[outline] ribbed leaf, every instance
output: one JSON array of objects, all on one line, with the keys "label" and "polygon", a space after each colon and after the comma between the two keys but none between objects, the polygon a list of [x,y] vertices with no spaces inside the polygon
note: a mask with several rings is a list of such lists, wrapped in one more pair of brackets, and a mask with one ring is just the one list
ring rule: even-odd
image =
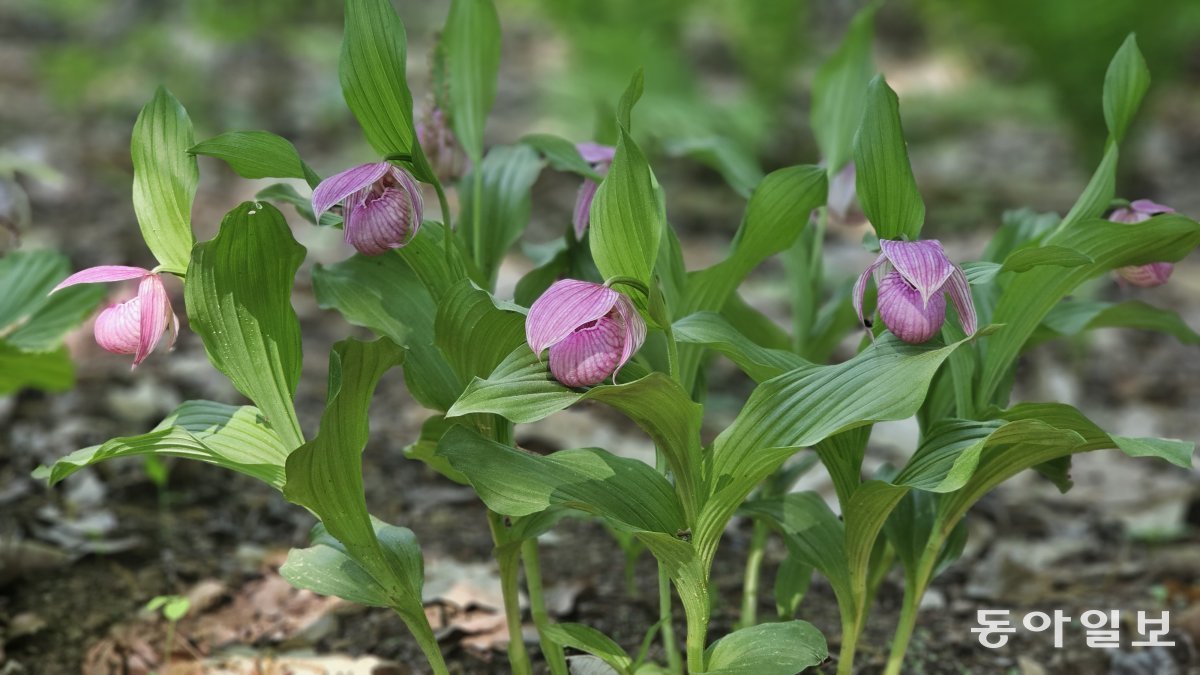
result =
[{"label": "ribbed leaf", "polygon": [[42,466],[33,474],[53,485],[81,469],[108,459],[138,456],[171,456],[198,460],[224,467],[256,478],[278,489],[282,488],[284,481],[284,465],[289,451],[278,435],[267,425],[257,409],[250,406],[234,406],[208,401],[187,401],[180,406],[151,431],[141,435],[112,439],[101,445],[80,449],[58,460],[51,467]]},{"label": "ribbed leaf", "polygon": [[1086,330],[1115,327],[1120,328],[1134,328],[1154,331],[1171,335],[1184,344],[1200,344],[1200,335],[1184,322],[1176,312],[1152,306],[1140,301],[1129,301],[1118,303],[1078,300],[1062,301],[1049,312],[1026,346],[1057,337],[1077,334]]},{"label": "ribbed leaf", "polygon": [[[466,216],[460,223],[461,233],[470,256],[486,281],[494,283],[499,266],[510,248],[520,237],[530,220],[531,204],[530,191],[545,163],[531,147],[524,145],[494,147],[481,162],[474,163],[482,173],[482,188],[480,198],[481,217],[478,222],[479,230],[475,229],[476,221]],[[472,214],[476,206],[476,198],[471,190],[464,190],[462,214]],[[471,185],[474,177],[468,175],[463,185]]]},{"label": "ribbed leaf", "polygon": [[917,239],[924,223],[925,207],[912,172],[900,119],[898,97],[881,76],[876,76],[868,87],[864,113],[854,141],[854,159],[856,166],[856,190],[860,206],[881,239]]},{"label": "ribbed leaf", "polygon": [[561,137],[550,134],[530,134],[521,138],[521,143],[534,149],[542,155],[552,168],[558,171],[572,172],[584,177],[599,181],[603,179],[602,175],[592,168],[588,162],[584,160],[573,143]]},{"label": "ribbed leaf", "polygon": [[871,55],[874,27],[873,23],[877,5],[870,4],[859,11],[852,20],[840,46],[817,70],[813,84],[811,122],[813,133],[822,156],[831,174],[838,171],[851,159],[854,135],[863,116],[868,82],[874,74]]},{"label": "ribbed leaf", "polygon": [[17,348],[0,339],[0,396],[25,388],[29,388],[54,392],[65,391],[74,386],[74,369],[65,346],[53,351],[29,352]]},{"label": "ribbed leaf", "polygon": [[498,365],[516,348],[525,343],[525,315],[520,312],[498,307],[490,294],[477,288],[469,280],[463,280],[446,295],[437,309],[435,326],[436,344],[463,381],[489,376]]},{"label": "ribbed leaf", "polygon": [[1150,74],[1145,61],[1137,46],[1136,36],[1131,33],[1116,53],[1110,63],[1105,77],[1103,96],[1103,110],[1106,123],[1112,140],[1119,143],[1123,139],[1131,121],[1135,115],[1150,84]]},{"label": "ribbed leaf", "polygon": [[478,165],[483,153],[484,130],[487,116],[495,99],[497,74],[499,65],[501,40],[499,19],[491,0],[453,0],[441,38],[451,110],[450,115],[456,137],[474,164]]},{"label": "ribbed leaf", "polygon": [[[323,524],[319,523],[314,528],[311,548],[290,550],[286,562],[280,569],[280,574],[295,587],[369,606],[394,606],[394,600],[385,588],[350,553],[346,546],[330,535]],[[416,537],[409,529],[390,525],[371,517],[371,525],[386,559],[399,576],[415,583],[418,594],[423,583],[423,563]],[[409,604],[419,608],[420,601],[419,596]]]},{"label": "ribbed leaf", "polygon": [[307,251],[295,241],[281,213],[269,204],[246,202],[226,214],[216,238],[195,246],[188,269],[185,296],[190,328],[201,337],[211,363],[227,376],[237,389],[255,403],[289,449],[297,447],[303,442],[293,403],[302,363],[300,327],[290,299],[295,274]]},{"label": "ribbed leaf", "polygon": [[320,181],[320,177],[301,159],[293,144],[286,139],[268,131],[236,131],[225,133],[201,142],[188,150],[189,154],[210,156],[223,160],[240,176],[251,179],[270,178],[303,178],[314,188]]},{"label": "ribbed leaf", "polygon": [[666,150],[673,155],[682,155],[702,163],[720,173],[730,187],[741,196],[748,199],[757,185],[761,182],[764,176],[763,171],[753,153],[740,144],[728,138],[720,136],[703,137],[669,141]]},{"label": "ribbed leaf", "polygon": [[131,150],[134,174],[133,187],[133,206],[145,242],[164,270],[181,274],[187,269],[194,238],[191,227],[191,211],[199,176],[195,158],[186,151],[195,144],[192,125],[185,109],[166,89],[159,87],[137,118],[132,135]]},{"label": "ribbed leaf", "polygon": [[412,154],[414,143],[412,96],[406,81],[406,39],[404,26],[389,0],[346,0],[344,34],[339,69],[339,77],[346,103],[360,124],[371,146],[382,156]]},{"label": "ribbed leaf", "polygon": [[[85,284],[64,289],[52,295],[48,295],[55,285],[71,272],[66,257],[52,250],[14,251],[0,259],[0,286],[4,291],[0,296],[0,337],[7,346],[18,351],[50,351],[55,349],[68,331],[77,326],[97,307],[106,292],[105,286],[97,284]],[[56,357],[47,357],[44,361],[49,365]]]},{"label": "ribbed leaf", "polygon": [[707,675],[791,675],[824,662],[828,655],[826,640],[819,630],[806,621],[792,621],[763,624],[741,629],[723,637],[709,646],[705,654],[706,668]]},{"label": "ribbed leaf", "polygon": [[676,321],[673,326],[673,333],[676,340],[687,344],[700,345],[724,354],[756,382],[761,382],[788,371],[811,364],[792,352],[762,347],[743,335],[722,315],[711,312],[699,312]]},{"label": "ribbed leaf", "polygon": [[539,629],[542,636],[563,647],[573,648],[595,656],[611,667],[620,675],[629,675],[632,671],[633,661],[625,650],[610,638],[594,628],[579,623],[557,623],[547,625]]}]

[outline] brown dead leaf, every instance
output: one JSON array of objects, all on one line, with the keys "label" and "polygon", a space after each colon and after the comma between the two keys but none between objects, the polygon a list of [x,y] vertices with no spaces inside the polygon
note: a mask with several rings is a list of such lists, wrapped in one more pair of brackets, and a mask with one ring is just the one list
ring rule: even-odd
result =
[{"label": "brown dead leaf", "polygon": [[211,658],[187,664],[173,664],[163,675],[407,675],[413,671],[397,663],[370,656],[356,658],[342,655],[317,656],[313,655],[294,655],[241,654]]}]

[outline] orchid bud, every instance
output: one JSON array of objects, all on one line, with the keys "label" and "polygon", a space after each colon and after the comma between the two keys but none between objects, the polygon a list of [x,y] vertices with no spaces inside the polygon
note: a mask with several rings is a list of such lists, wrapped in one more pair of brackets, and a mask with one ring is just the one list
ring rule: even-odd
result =
[{"label": "orchid bud", "polygon": [[862,305],[867,281],[873,274],[877,275],[878,309],[885,326],[900,339],[911,344],[921,344],[936,335],[944,322],[946,305],[944,294],[949,294],[965,334],[972,335],[976,330],[977,318],[967,279],[961,268],[948,259],[940,242],[934,240],[910,241],[880,240],[881,254],[860,276],[854,286],[852,300],[859,319],[865,323]]},{"label": "orchid bud", "polygon": [[628,297],[604,285],[569,279],[556,281],[531,305],[526,322],[526,337],[531,350],[539,356],[548,347],[550,371],[558,381],[567,386],[580,387],[596,385],[617,372],[641,346],[646,336],[646,324]]},{"label": "orchid bud", "polygon": [[87,269],[70,276],[53,289],[50,293],[81,283],[98,283],[140,279],[137,295],[131,299],[111,305],[97,316],[94,326],[94,336],[99,346],[113,354],[134,354],[133,368],[137,367],[156,347],[169,327],[171,334],[169,347],[173,349],[178,333],[178,321],[160,276],[142,268],[123,266],[100,266]]},{"label": "orchid bud", "polygon": [[444,111],[439,107],[430,104],[416,127],[417,139],[437,178],[444,183],[456,180],[465,174],[467,163],[466,153],[458,142],[451,129]]},{"label": "orchid bud", "polygon": [[[579,189],[574,209],[572,222],[577,240],[581,240],[589,227],[590,221],[590,209],[599,185],[591,178],[585,178]],[[615,154],[615,148],[590,142],[577,144],[576,148],[584,160],[590,164],[592,168],[602,175],[606,175]]]},{"label": "orchid bud", "polygon": [[[1122,267],[1115,270],[1119,277],[1134,286],[1146,288],[1158,286],[1166,283],[1173,272],[1174,264],[1167,262],[1154,262],[1143,265]],[[1115,222],[1134,224],[1143,222],[1158,214],[1175,212],[1173,208],[1147,200],[1134,200],[1128,207],[1118,208],[1111,213],[1108,219]]]},{"label": "orchid bud", "polygon": [[857,206],[856,185],[856,168],[854,162],[850,162],[829,180],[827,199],[827,206],[830,222],[840,224],[850,223],[852,211]]},{"label": "orchid bud", "polygon": [[312,204],[315,217],[319,217],[339,202],[343,202],[344,234],[346,242],[365,255],[378,255],[406,245],[415,237],[421,225],[423,214],[423,201],[418,184],[410,173],[386,161],[357,166],[325,179],[314,190]]}]

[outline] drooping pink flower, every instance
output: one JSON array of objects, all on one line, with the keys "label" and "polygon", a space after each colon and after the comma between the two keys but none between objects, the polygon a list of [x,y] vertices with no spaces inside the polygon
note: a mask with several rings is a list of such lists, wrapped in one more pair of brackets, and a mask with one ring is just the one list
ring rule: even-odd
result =
[{"label": "drooping pink flower", "polygon": [[975,333],[977,318],[969,286],[963,270],[948,259],[941,244],[936,240],[913,241],[880,240],[881,254],[860,276],[855,284],[852,295],[853,304],[860,320],[865,323],[862,305],[868,279],[875,273],[877,281],[879,313],[886,327],[901,340],[913,344],[923,343],[936,335],[944,322],[946,305],[944,294],[949,294],[963,329],[969,336]]},{"label": "drooping pink flower", "polygon": [[[1167,262],[1154,262],[1143,265],[1122,267],[1114,270],[1120,277],[1134,286],[1146,288],[1158,286],[1166,283],[1173,272],[1174,264]],[[1116,209],[1109,215],[1108,219],[1115,222],[1134,224],[1143,222],[1158,214],[1175,212],[1173,208],[1144,199],[1131,202],[1129,206]]]},{"label": "drooping pink flower", "polygon": [[94,323],[94,338],[102,348],[113,353],[134,355],[133,368],[137,366],[156,348],[165,332],[170,329],[171,335],[169,347],[173,349],[178,333],[178,321],[160,276],[143,268],[124,266],[99,266],[80,271],[70,276],[53,289],[51,293],[80,283],[101,283],[140,279],[137,295],[131,299],[110,305],[99,314]]},{"label": "drooping pink flower", "polygon": [[[574,209],[572,222],[577,240],[581,240],[589,227],[590,221],[590,209],[598,188],[598,183],[589,178],[585,178],[579,189]],[[588,142],[575,145],[577,150],[585,161],[589,163],[593,169],[602,175],[606,174],[615,155],[614,147]]]},{"label": "drooping pink flower", "polygon": [[594,386],[617,372],[641,346],[646,336],[646,324],[628,297],[604,285],[569,279],[554,282],[531,306],[526,322],[527,342],[533,352],[539,355],[548,348],[550,371],[558,381],[570,387]]},{"label": "drooping pink flower", "polygon": [[340,202],[344,202],[343,216],[345,241],[364,255],[376,255],[407,245],[418,232],[423,216],[423,201],[419,186],[410,173],[386,161],[356,166],[323,180],[314,191],[311,201],[316,218]]},{"label": "drooping pink flower", "polygon": [[429,105],[416,126],[416,134],[419,143],[438,179],[444,183],[458,179],[465,173],[468,160],[465,153],[451,129],[444,111],[435,105]]}]

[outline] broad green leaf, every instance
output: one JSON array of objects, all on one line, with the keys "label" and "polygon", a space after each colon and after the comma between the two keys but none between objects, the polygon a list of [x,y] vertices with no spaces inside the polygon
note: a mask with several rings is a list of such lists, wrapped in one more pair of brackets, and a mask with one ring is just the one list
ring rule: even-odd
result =
[{"label": "broad green leaf", "polygon": [[28,352],[9,345],[5,340],[0,340],[0,396],[26,388],[55,392],[70,390],[74,385],[74,369],[65,346],[53,351]]},{"label": "broad green leaf", "polygon": [[736,291],[729,298],[720,310],[721,315],[732,324],[738,327],[741,332],[754,342],[767,348],[786,350],[790,348],[792,343],[790,336],[771,319],[762,312],[748,304]]},{"label": "broad green leaf", "polygon": [[34,475],[53,485],[81,469],[108,459],[139,456],[171,456],[207,462],[254,477],[280,490],[284,485],[284,466],[289,450],[274,430],[267,425],[258,410],[251,406],[234,406],[208,401],[198,400],[183,403],[151,431],[141,435],[111,439],[103,444],[78,450],[56,461],[53,465],[40,467]]},{"label": "broad green leaf", "polygon": [[307,251],[295,241],[281,213],[269,204],[245,202],[224,216],[217,237],[195,246],[187,273],[185,296],[190,328],[201,337],[211,363],[226,376],[239,391],[255,403],[288,448],[298,447],[303,441],[293,403],[302,363],[300,327],[290,299],[295,274]]},{"label": "broad green leaf", "polygon": [[656,372],[626,384],[597,386],[584,391],[569,389],[555,381],[544,363],[523,344],[507,357],[486,380],[477,378],[471,382],[446,416],[452,418],[474,413],[495,413],[515,423],[531,423],[583,400],[596,400],[620,410],[648,434],[665,457],[675,477],[689,519],[694,515],[700,494],[700,427],[702,410],[675,381],[664,374]]},{"label": "broad green leaf", "polygon": [[778,618],[782,620],[790,620],[794,618],[811,584],[813,567],[796,556],[789,554],[780,564],[777,572],[773,590]]},{"label": "broad green leaf", "polygon": [[621,675],[627,675],[632,672],[633,662],[626,651],[610,638],[594,628],[579,623],[555,623],[546,625],[540,629],[542,636],[563,647],[573,648],[595,656],[613,668]]},{"label": "broad green leaf", "polygon": [[1000,270],[1004,272],[1024,272],[1039,266],[1047,265],[1061,267],[1076,267],[1089,264],[1095,261],[1085,254],[1067,247],[1052,245],[1031,248],[1023,248],[1015,251],[1006,258]]},{"label": "broad green leaf", "polygon": [[866,99],[867,85],[874,73],[871,52],[874,30],[874,15],[879,5],[870,4],[859,11],[853,18],[839,47],[817,70],[813,84],[811,122],[814,136],[821,154],[831,174],[840,171],[851,158],[854,136],[863,115]]},{"label": "broad green leaf", "polygon": [[706,668],[707,675],[791,675],[824,662],[828,655],[826,640],[819,630],[807,622],[797,620],[777,623],[768,623],[741,629],[721,638],[708,647],[705,654]]},{"label": "broad green leaf", "polygon": [[670,154],[686,156],[702,163],[720,173],[730,187],[742,197],[748,199],[758,184],[762,181],[764,174],[755,156],[740,145],[728,138],[719,136],[675,140],[667,143],[667,150]]},{"label": "broad green leaf", "polygon": [[1116,53],[1110,63],[1105,77],[1103,96],[1103,108],[1104,116],[1112,141],[1118,143],[1123,139],[1131,121],[1135,115],[1150,84],[1150,73],[1145,61],[1137,46],[1136,36],[1131,33]]},{"label": "broad green leaf", "polygon": [[449,92],[450,116],[456,137],[474,164],[478,165],[483,153],[484,130],[488,113],[495,99],[497,74],[499,66],[501,42],[499,18],[491,0],[452,0],[441,40],[446,67],[447,87]]},{"label": "broad green leaf", "polygon": [[469,281],[463,280],[444,297],[437,310],[435,325],[436,344],[463,381],[488,376],[512,351],[525,342],[525,317],[523,313],[498,307],[490,294],[477,288]]},{"label": "broad green leaf", "polygon": [[799,448],[810,447],[832,435],[878,421],[903,419],[917,413],[934,373],[959,344],[914,346],[906,344],[888,334],[847,362],[833,366],[801,367],[758,385],[732,425],[723,431],[714,442],[710,488],[711,495],[698,522],[695,540],[704,560],[710,560],[729,517],[754,486]]},{"label": "broad green leaf", "polygon": [[58,346],[67,332],[77,327],[97,308],[108,290],[101,284],[82,284],[61,290],[51,296],[31,315],[4,339],[7,344],[21,350],[33,352],[50,351]]},{"label": "broad green leaf", "polygon": [[[531,204],[530,191],[545,163],[533,149],[525,145],[493,147],[482,161],[474,163],[482,173],[482,189],[478,199],[470,189],[463,191],[462,214],[471,214],[478,205],[481,210],[477,231],[475,219],[468,216],[461,219],[460,227],[468,252],[485,281],[493,285],[500,264],[511,247],[520,237],[530,220]],[[473,185],[473,175],[464,179],[464,185]]]},{"label": "broad green leaf", "polygon": [[603,176],[598,172],[582,157],[573,143],[561,137],[550,134],[530,134],[521,138],[520,142],[538,151],[555,170],[575,173],[586,178],[592,179],[598,182],[603,180]]},{"label": "broad green leaf", "polygon": [[833,483],[840,504],[846,504],[862,482],[862,464],[873,427],[869,425],[865,425],[832,435],[814,445],[813,450],[825,467]]},{"label": "broad green leaf", "polygon": [[435,320],[437,309],[432,297],[404,259],[396,255],[368,256],[356,255],[334,265],[315,265],[312,276],[314,290],[319,306],[326,309],[337,309],[350,324],[367,327],[381,337],[386,337],[410,350],[411,354],[403,368],[408,391],[425,407],[444,411],[452,405],[462,390],[462,382],[435,343]]},{"label": "broad green leaf", "polygon": [[[312,545],[308,549],[290,549],[286,562],[280,569],[280,574],[295,587],[369,606],[387,607],[393,606],[394,598],[389,597],[388,591],[350,554],[346,546],[328,534],[324,524],[318,523],[313,530]],[[423,564],[415,535],[408,529],[387,524],[372,517],[371,526],[387,559],[402,576],[413,581],[419,590],[423,582]],[[413,604],[420,608],[419,596]]]},{"label": "broad green leaf", "polygon": [[340,227],[343,222],[342,217],[331,212],[327,212],[322,215],[319,221],[314,217],[310,199],[302,196],[298,192],[292,185],[284,183],[277,183],[262,189],[255,195],[255,199],[281,202],[293,206],[298,214],[307,221],[312,224],[324,227]]},{"label": "broad green leaf", "polygon": [[792,352],[776,349],[769,349],[756,344],[742,334],[722,315],[711,312],[699,312],[676,321],[673,326],[673,333],[676,340],[689,344],[700,345],[724,354],[756,382],[761,382],[783,373],[810,364]]},{"label": "broad green leaf", "polygon": [[384,374],[403,360],[404,351],[388,339],[382,338],[366,343],[351,339],[337,343],[330,355],[328,400],[317,436],[290,454],[287,459],[284,495],[290,501],[305,507],[317,515],[330,535],[384,590],[390,606],[419,608],[422,577],[409,565],[396,565],[394,552],[377,535],[366,507],[362,477],[362,453],[369,436],[368,409],[377,384]]},{"label": "broad green leaf", "polygon": [[445,458],[436,454],[437,446],[442,437],[454,424],[441,415],[433,415],[425,420],[422,425],[419,437],[416,442],[405,447],[403,451],[407,458],[423,462],[439,474],[455,482],[466,485],[468,481],[464,475],[453,468]]},{"label": "broad green leaf", "polygon": [[1071,267],[1040,266],[1014,276],[1006,286],[995,307],[991,322],[1006,325],[1003,330],[989,340],[983,357],[977,405],[981,410],[991,403],[1017,355],[1043,319],[1060,301],[1084,281],[1118,267],[1160,261],[1178,261],[1200,244],[1200,224],[1180,216],[1167,214],[1133,225],[1098,219],[1076,222],[1055,233],[1047,243],[1072,249],[1092,259],[1093,263]]},{"label": "broad green leaf", "polygon": [[982,260],[1000,264],[1016,250],[1034,243],[1057,226],[1062,220],[1057,213],[1038,213],[1028,208],[1005,211],[1002,215],[1002,224],[987,244]]},{"label": "broad green leaf", "polygon": [[[54,286],[70,273],[69,263],[63,255],[51,250],[14,251],[0,259],[0,287],[5,291],[0,296],[0,339],[10,348],[20,351],[40,352],[54,350],[68,331],[77,326],[97,307],[107,290],[101,284],[88,284],[71,287],[49,295]],[[57,357],[48,357],[43,360],[48,366],[56,361]]]},{"label": "broad green leaf", "polygon": [[1129,301],[1118,303],[1078,300],[1062,301],[1050,311],[1025,347],[1059,336],[1075,335],[1086,330],[1114,327],[1144,329],[1171,335],[1184,344],[1200,344],[1200,337],[1176,312],[1152,306],[1140,301]]},{"label": "broad green leaf", "polygon": [[854,159],[856,166],[856,190],[860,206],[881,239],[917,239],[924,223],[925,207],[912,172],[900,119],[898,97],[881,76],[875,76],[868,87],[863,117],[854,140]]},{"label": "broad green leaf", "polygon": [[461,280],[468,276],[468,262],[457,237],[450,238],[454,248],[448,260],[444,246],[444,225],[440,223],[425,221],[420,231],[408,244],[396,252],[416,275],[435,301],[439,301],[442,296]]},{"label": "broad green leaf", "polygon": [[144,240],[164,271],[183,274],[188,266],[194,239],[191,227],[191,210],[199,177],[196,159],[186,151],[195,144],[192,125],[185,109],[165,88],[159,87],[151,101],[141,110],[134,127],[131,144],[133,171],[133,206]]},{"label": "broad green leaf", "polygon": [[591,208],[590,231],[590,248],[597,267],[606,280],[620,276],[631,277],[649,286],[666,222],[664,201],[660,187],[646,158],[629,133],[629,118],[633,105],[640,96],[642,82],[640,70],[623,96],[618,112],[620,127],[616,152],[608,173],[598,189]]},{"label": "broad green leaf", "polygon": [[466,476],[482,500],[493,510],[506,516],[528,516],[558,505],[576,509],[606,518],[616,526],[633,531],[676,533],[686,528],[682,507],[670,483],[651,467],[637,460],[619,458],[597,448],[560,451],[544,457],[491,441],[464,427],[458,426],[446,432],[436,453],[448,459],[452,466]]},{"label": "broad green leaf", "polygon": [[1116,176],[1119,154],[1119,149],[1117,143],[1110,143],[1087,185],[1068,213],[1059,223],[1056,234],[1066,228],[1087,219],[1099,217],[1110,205],[1115,195],[1116,187]]},{"label": "broad green leaf", "polygon": [[412,97],[406,78],[406,39],[404,26],[389,0],[346,0],[344,32],[339,68],[339,78],[346,103],[363,129],[369,143],[380,156],[411,155],[415,146]]},{"label": "broad green leaf", "polygon": [[321,179],[300,157],[293,144],[285,138],[266,131],[236,131],[225,133],[204,141],[188,149],[189,154],[211,156],[225,161],[238,175],[249,179],[272,178],[297,178],[306,180],[314,189]]}]

